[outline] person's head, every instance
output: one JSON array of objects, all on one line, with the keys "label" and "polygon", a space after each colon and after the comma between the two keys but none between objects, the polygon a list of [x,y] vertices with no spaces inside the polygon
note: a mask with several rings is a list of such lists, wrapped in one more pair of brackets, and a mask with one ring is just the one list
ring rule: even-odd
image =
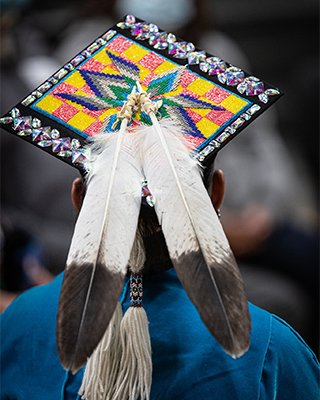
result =
[{"label": "person's head", "polygon": [[[166,245],[165,240],[154,209],[145,203],[143,203],[140,210],[138,228],[142,236],[146,253],[146,260],[143,271],[145,275],[150,273],[154,274],[171,268],[172,266]],[[220,209],[222,204],[225,191],[225,180],[223,172],[220,170],[213,171],[213,166],[207,175],[206,186],[211,199],[212,204],[216,211]],[[76,178],[73,183],[71,193],[72,201],[77,212],[80,212],[85,192],[85,185],[82,178]]]}]

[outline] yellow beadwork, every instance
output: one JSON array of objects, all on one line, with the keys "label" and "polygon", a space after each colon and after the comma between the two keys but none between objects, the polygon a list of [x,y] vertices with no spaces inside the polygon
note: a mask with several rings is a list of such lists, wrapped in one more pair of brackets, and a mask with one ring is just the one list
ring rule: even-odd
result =
[{"label": "yellow beadwork", "polygon": [[105,111],[98,117],[98,121],[99,120],[103,122],[107,116],[113,115],[115,114],[115,110],[113,109],[109,109]]},{"label": "yellow beadwork", "polygon": [[189,85],[187,89],[201,96],[212,88],[215,87],[213,86],[215,85],[210,82],[199,78],[197,79]]},{"label": "yellow beadwork", "polygon": [[81,89],[86,83],[84,79],[82,77],[79,71],[74,71],[73,74],[68,77],[65,81],[65,83],[72,85],[74,87]]},{"label": "yellow beadwork", "polygon": [[[112,68],[112,59],[107,55],[106,51],[116,56],[132,62],[138,66],[139,70],[139,81],[148,84],[152,76],[162,74],[174,69],[179,65],[164,58],[162,62],[152,71],[145,66],[149,66],[148,61],[142,59],[151,51],[138,44],[132,43],[128,48],[126,45],[127,38],[122,40],[125,45],[125,50],[120,52],[121,45],[112,45],[112,41],[100,50],[90,59],[88,64],[84,63],[81,68],[91,70],[92,65],[92,74],[122,75],[116,68]],[[35,106],[49,113],[56,111],[61,104],[68,104],[80,111],[75,114],[70,111],[70,119],[66,122],[70,127],[83,131],[90,127],[91,124],[97,121],[104,122],[106,118],[115,115],[117,111],[116,108],[104,109],[102,114],[95,117],[94,113],[87,113],[83,112],[84,106],[66,98],[62,99],[55,97],[51,93],[47,93]],[[204,96],[209,90],[217,86],[208,80],[201,78],[189,70],[182,78],[175,91],[170,91],[166,92],[167,81],[163,79],[159,82],[160,92],[164,97],[175,96],[183,92],[186,98],[195,96],[201,102],[217,105],[217,103],[209,99]],[[207,139],[219,129],[222,122],[211,118],[209,119],[205,116],[210,112],[210,108],[196,108],[197,105],[189,111],[195,116],[194,124]],[[225,108],[229,113],[235,114],[241,111],[249,102],[229,92],[226,98],[219,103],[219,107]],[[88,84],[79,71],[75,71],[63,82],[70,85],[78,90],[69,95],[91,96],[82,88]],[[140,109],[135,115],[135,121],[143,120]],[[121,97],[121,88],[117,89],[114,86],[112,90],[119,91]],[[130,67],[128,67],[128,77],[130,80]],[[126,62],[125,60],[122,67],[126,69]],[[90,60],[99,62],[90,64]],[[147,90],[146,86],[142,84],[143,89]],[[111,49],[117,47],[117,51]],[[99,69],[100,64],[103,69]],[[156,56],[160,57],[158,53]],[[218,123],[212,122],[214,120]],[[150,78],[147,77],[151,74]]]},{"label": "yellow beadwork", "polygon": [[[106,65],[110,64],[111,62],[110,58],[109,57],[105,51],[105,49],[103,49],[96,53],[93,58],[98,61]],[[116,71],[115,70],[111,68],[112,71]]]},{"label": "yellow beadwork", "polygon": [[133,44],[125,51],[124,51],[122,55],[127,58],[136,63],[137,62],[147,54],[149,53],[149,50],[142,48],[142,47],[135,44]]},{"label": "yellow beadwork", "polygon": [[[218,125],[212,122],[206,118],[202,118],[196,125],[199,130],[201,130],[205,137],[207,138],[215,132],[219,127]],[[198,110],[197,111],[198,113]]]},{"label": "yellow beadwork", "polygon": [[139,64],[140,76],[140,82],[144,80],[151,72],[150,70],[140,65]]},{"label": "yellow beadwork", "polygon": [[241,110],[242,108],[248,104],[246,100],[242,100],[242,99],[232,94],[229,96],[219,104],[220,106],[224,107],[235,114]]},{"label": "yellow beadwork", "polygon": [[[66,100],[65,103],[67,103],[71,105],[73,107],[81,111],[83,109],[83,105],[79,104],[76,103],[69,100]],[[83,94],[85,92],[79,91],[79,93],[77,91],[76,94]],[[86,92],[85,94],[87,95]]]},{"label": "yellow beadwork", "polygon": [[62,101],[50,95],[48,95],[44,97],[37,103],[37,107],[49,113],[51,113],[55,111],[58,107],[64,103],[64,101]]},{"label": "yellow beadwork", "polygon": [[79,112],[71,118],[68,122],[68,124],[69,124],[75,128],[81,130],[81,131],[84,130],[93,123],[96,119],[83,112]]},{"label": "yellow beadwork", "polygon": [[164,72],[166,72],[172,69],[177,67],[177,65],[173,63],[168,61],[165,61],[157,67],[153,72],[156,74],[160,74]]}]

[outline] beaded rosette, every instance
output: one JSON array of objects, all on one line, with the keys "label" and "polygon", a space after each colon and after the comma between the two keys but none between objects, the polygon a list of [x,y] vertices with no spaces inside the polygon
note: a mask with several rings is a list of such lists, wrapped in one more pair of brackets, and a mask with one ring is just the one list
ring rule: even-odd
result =
[{"label": "beaded rosette", "polygon": [[[182,128],[191,155],[205,165],[209,165],[215,154],[218,151],[281,96],[280,91],[267,83],[220,59],[196,48],[193,44],[182,41],[172,33],[161,31],[156,25],[144,22],[129,14],[124,21],[118,23],[71,60],[0,119],[3,128],[37,146],[77,168],[86,171],[90,166],[90,151],[86,146],[99,132],[112,131],[119,111],[138,80],[152,101],[162,101],[157,113],[158,119],[169,118]],[[150,117],[139,108],[135,113],[129,125],[132,129],[139,124],[151,125]]]}]

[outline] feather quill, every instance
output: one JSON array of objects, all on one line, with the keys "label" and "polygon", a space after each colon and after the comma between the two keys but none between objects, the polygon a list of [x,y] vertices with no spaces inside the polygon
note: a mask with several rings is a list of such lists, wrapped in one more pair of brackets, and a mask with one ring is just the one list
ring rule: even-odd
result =
[{"label": "feather quill", "polygon": [[127,124],[127,119],[122,120],[120,132],[110,134],[104,149],[95,161],[87,182],[87,191],[82,208],[77,221],[69,252],[60,296],[57,319],[56,339],[58,352],[61,363],[66,369],[75,373],[83,366],[98,344],[109,324],[121,292],[129,258],[136,232],[141,200],[141,188],[142,176],[140,160],[136,156],[137,152],[133,135],[124,132]]},{"label": "feather quill", "polygon": [[161,129],[154,113],[150,112],[150,117],[154,125],[145,132],[143,167],[150,191],[155,198],[155,209],[165,237],[170,257],[180,280],[189,297],[196,307],[203,321],[211,333],[222,346],[227,353],[234,357],[240,357],[248,348],[250,343],[251,321],[248,309],[248,305],[244,292],[242,279],[228,242],[203,183],[199,166],[190,157],[183,143],[171,129],[165,127]]}]

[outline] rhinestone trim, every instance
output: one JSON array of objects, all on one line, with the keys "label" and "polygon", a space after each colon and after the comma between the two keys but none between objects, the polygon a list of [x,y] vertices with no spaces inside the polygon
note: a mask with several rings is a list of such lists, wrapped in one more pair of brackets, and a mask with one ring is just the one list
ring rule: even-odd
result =
[{"label": "rhinestone trim", "polygon": [[60,82],[68,73],[72,71],[81,63],[85,60],[90,57],[113,37],[118,33],[114,30],[109,30],[103,35],[97,39],[84,50],[58,71],[54,75],[49,78],[20,103],[27,107],[49,90],[54,85]]},{"label": "rhinestone trim", "polygon": [[41,147],[51,147],[51,152],[60,157],[66,158],[67,157],[71,157],[71,162],[80,166],[86,171],[89,171],[91,166],[91,152],[89,148],[82,147],[78,139],[72,139],[68,137],[61,138],[58,130],[50,126],[42,127],[42,122],[37,118],[30,116],[22,116],[20,112],[17,108],[13,108],[9,114],[12,116],[0,118],[0,123],[5,124],[13,124],[12,129],[15,130],[18,136],[31,136],[34,143]]}]

